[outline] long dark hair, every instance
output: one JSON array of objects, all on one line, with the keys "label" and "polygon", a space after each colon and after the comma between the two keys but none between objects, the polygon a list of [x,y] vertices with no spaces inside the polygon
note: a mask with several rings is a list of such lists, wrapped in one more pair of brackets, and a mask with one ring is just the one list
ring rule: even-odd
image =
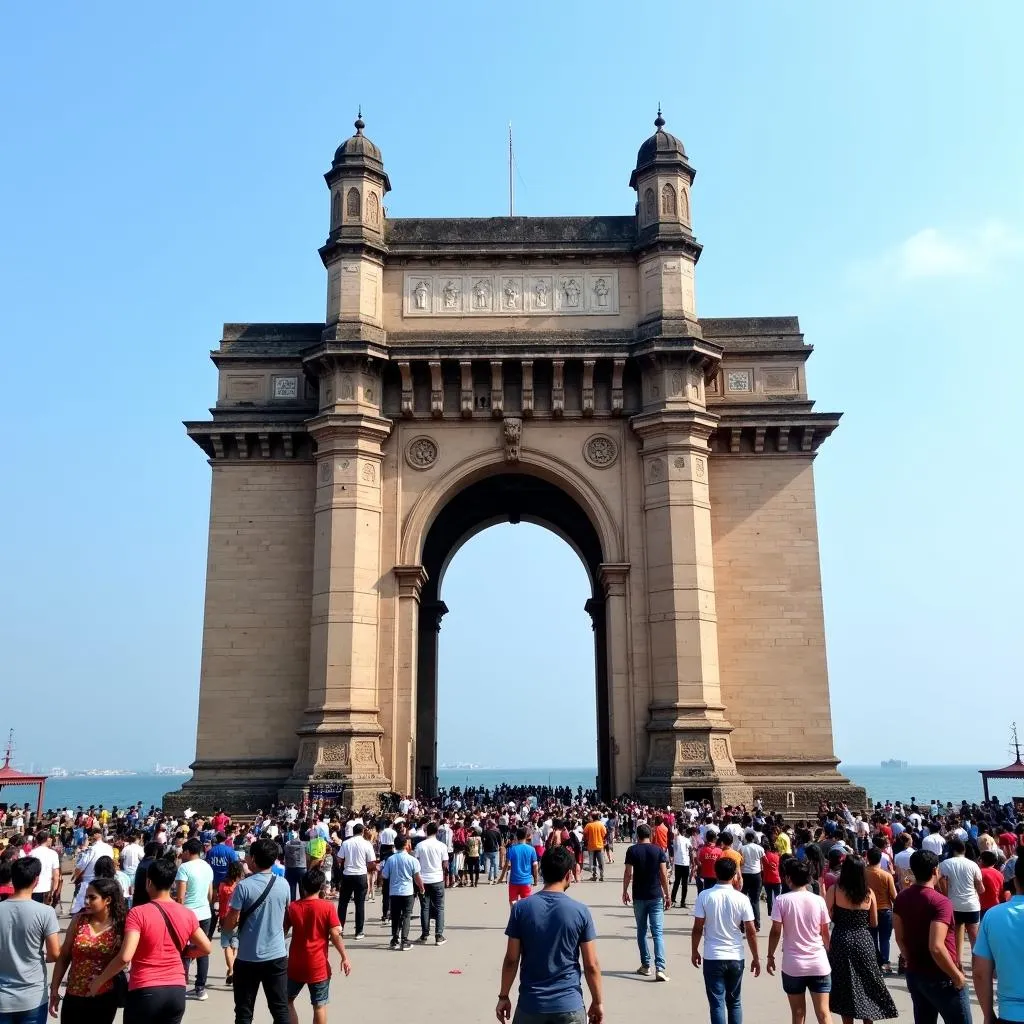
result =
[{"label": "long dark hair", "polygon": [[96,860],[94,868],[94,877],[111,880],[115,879],[116,869],[113,859],[109,856],[104,855]]},{"label": "long dark hair", "polygon": [[840,871],[837,885],[854,905],[858,905],[867,899],[869,890],[866,876],[865,861],[860,856],[848,855],[843,861]]},{"label": "long dark hair", "polygon": [[112,925],[118,938],[124,937],[125,923],[128,910],[121,885],[116,879],[103,877],[94,877],[87,887],[93,889],[101,898],[109,900],[109,909]]}]

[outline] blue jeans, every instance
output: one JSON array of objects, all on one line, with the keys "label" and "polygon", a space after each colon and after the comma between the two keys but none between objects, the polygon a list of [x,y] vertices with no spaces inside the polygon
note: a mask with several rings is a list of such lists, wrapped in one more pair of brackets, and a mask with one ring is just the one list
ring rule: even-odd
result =
[{"label": "blue jeans", "polygon": [[870,929],[874,943],[879,966],[888,965],[890,956],[890,942],[893,929],[893,914],[891,909],[879,909],[878,914],[878,924],[876,928]]},{"label": "blue jeans", "polygon": [[4,1012],[0,1012],[0,1024],[46,1024],[47,1018],[48,1004],[45,1003],[39,1007],[31,1010]]},{"label": "blue jeans", "polygon": [[665,948],[663,936],[664,904],[662,898],[656,899],[637,899],[633,901],[633,907],[636,926],[636,933],[642,967],[650,966],[650,954],[647,941],[648,926],[653,939],[655,965],[657,970],[665,970],[666,966]]},{"label": "blue jeans", "polygon": [[710,1009],[710,1024],[742,1024],[742,1012],[740,997],[744,966],[744,960],[705,960],[703,962],[703,972],[706,992]]},{"label": "blue jeans", "polygon": [[912,1000],[915,1024],[936,1024],[940,1016],[945,1024],[971,1024],[972,1019],[970,1002],[966,986],[958,992],[948,978],[944,976],[940,979],[914,972],[908,971],[906,975],[907,986]]},{"label": "blue jeans", "polygon": [[424,890],[420,897],[421,938],[429,937],[429,923],[431,917],[435,918],[435,938],[439,939],[444,936],[444,909],[445,887],[443,882],[424,883]]},{"label": "blue jeans", "polygon": [[484,854],[484,858],[486,866],[486,876],[488,881],[497,880],[499,872],[498,865],[498,851],[490,852]]}]

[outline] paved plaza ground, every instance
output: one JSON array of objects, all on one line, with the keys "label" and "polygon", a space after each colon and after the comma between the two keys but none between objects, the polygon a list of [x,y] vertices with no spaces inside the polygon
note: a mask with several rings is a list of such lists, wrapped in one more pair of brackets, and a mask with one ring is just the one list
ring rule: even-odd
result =
[{"label": "paved plaza ground", "polygon": [[[330,951],[333,971],[330,1021],[404,1019],[429,1024],[432,1020],[476,1024],[493,1021],[505,940],[503,933],[507,918],[506,887],[481,884],[477,890],[459,889],[446,893],[446,946],[416,946],[404,954],[387,949],[390,930],[379,924],[380,902],[367,903],[367,939],[351,942],[351,919],[345,940],[354,969],[347,979],[337,969],[337,953]],[[689,910],[673,909],[667,916],[666,937],[669,983],[663,984],[633,974],[639,963],[632,909],[620,904],[622,865],[618,857],[601,884],[585,880],[570,889],[570,896],[588,904],[595,918],[604,984],[605,1021],[611,1022],[650,1020],[706,1021],[708,1017],[701,972],[690,965],[689,955],[692,918]],[[763,975],[758,979],[747,975],[742,986],[745,1024],[788,1024],[790,1017],[780,978]],[[208,1002],[189,1001],[185,1024],[223,1024],[233,1019],[232,992],[224,983],[224,964],[217,937],[211,964]],[[901,977],[889,981],[902,1020],[913,1021],[910,1000]],[[312,1020],[306,993],[298,1001],[300,1023]],[[271,1020],[260,996],[254,1024],[266,1024]],[[766,959],[768,925],[762,906],[761,957]],[[983,1020],[974,999],[974,1021]],[[411,935],[419,935],[415,917]]]}]

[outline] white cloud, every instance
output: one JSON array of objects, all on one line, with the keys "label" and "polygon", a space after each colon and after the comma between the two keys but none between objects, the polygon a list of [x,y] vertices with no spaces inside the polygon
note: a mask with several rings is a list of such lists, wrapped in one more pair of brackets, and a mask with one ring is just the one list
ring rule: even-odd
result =
[{"label": "white cloud", "polygon": [[850,269],[849,277],[856,286],[901,283],[969,276],[976,277],[985,275],[1024,252],[1024,237],[1013,227],[997,220],[991,220],[977,228],[958,232],[929,227],[921,230],[874,258],[855,262]]}]

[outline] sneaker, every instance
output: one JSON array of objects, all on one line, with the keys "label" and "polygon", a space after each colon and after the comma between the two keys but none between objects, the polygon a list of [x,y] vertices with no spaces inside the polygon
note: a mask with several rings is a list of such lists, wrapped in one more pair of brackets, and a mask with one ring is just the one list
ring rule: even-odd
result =
[{"label": "sneaker", "polygon": [[205,987],[201,988],[197,987],[195,990],[194,997],[197,1000],[202,1001],[206,1001],[209,997]]},{"label": "sneaker", "polygon": [[650,976],[652,972],[650,966],[641,966],[637,969],[636,974],[642,976]]},{"label": "sneaker", "polygon": [[389,948],[393,950],[398,950],[400,946],[399,940],[392,940],[389,944]]},{"label": "sneaker", "polygon": [[226,986],[233,986],[233,973],[230,972],[226,974],[225,981]]},{"label": "sneaker", "polygon": [[429,934],[425,935],[421,935],[416,941],[420,944],[424,944],[428,943],[430,938]]},{"label": "sneaker", "polygon": [[412,943],[408,942],[403,942],[401,946],[399,947],[401,951],[410,951],[413,947]]},{"label": "sneaker", "polygon": [[358,933],[354,935],[354,941],[359,941],[364,939],[365,937],[364,933]]},{"label": "sneaker", "polygon": [[435,938],[435,946],[442,946],[448,941],[446,937],[442,936]]},{"label": "sneaker", "polygon": [[669,978],[667,974],[664,970],[658,969],[655,973],[655,978],[657,982],[668,982]]}]

